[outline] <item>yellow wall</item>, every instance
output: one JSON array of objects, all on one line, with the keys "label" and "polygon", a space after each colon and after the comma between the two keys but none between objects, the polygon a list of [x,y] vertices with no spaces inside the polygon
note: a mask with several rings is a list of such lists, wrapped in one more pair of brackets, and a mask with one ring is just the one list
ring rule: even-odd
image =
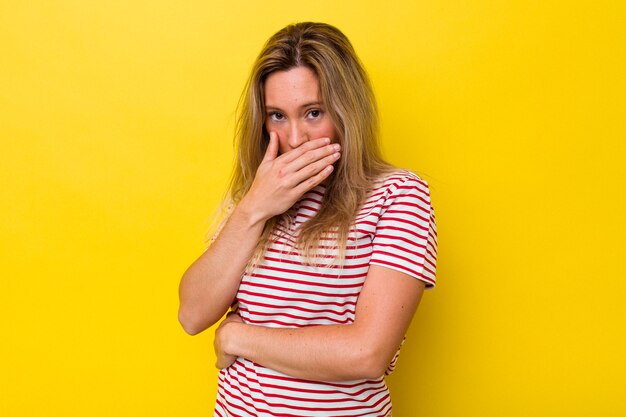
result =
[{"label": "yellow wall", "polygon": [[381,106],[385,153],[393,163],[416,170],[430,182],[438,221],[440,243],[437,290],[427,293],[410,331],[396,374],[390,380],[397,415],[439,417],[626,416],[625,246],[626,114],[626,3],[621,1],[400,1],[230,2],[204,1],[62,1],[0,2],[0,266],[0,416],[209,416],[216,388],[211,330],[194,338],[185,335],[176,320],[178,280],[185,269],[201,252],[210,214],[224,191],[231,163],[234,109],[250,65],[265,39],[287,23],[306,19],[336,24],[350,37],[372,77]]}]

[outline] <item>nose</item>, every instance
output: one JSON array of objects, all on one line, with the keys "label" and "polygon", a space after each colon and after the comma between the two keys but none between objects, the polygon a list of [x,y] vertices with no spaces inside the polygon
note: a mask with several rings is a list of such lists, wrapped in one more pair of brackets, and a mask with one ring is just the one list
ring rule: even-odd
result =
[{"label": "nose", "polygon": [[297,121],[292,123],[291,123],[289,131],[288,143],[291,148],[294,149],[300,146],[304,143],[308,141],[308,133],[303,125]]}]

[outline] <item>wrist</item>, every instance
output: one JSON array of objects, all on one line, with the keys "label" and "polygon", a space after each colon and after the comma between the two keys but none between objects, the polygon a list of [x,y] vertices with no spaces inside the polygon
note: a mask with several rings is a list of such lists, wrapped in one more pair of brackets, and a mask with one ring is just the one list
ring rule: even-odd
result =
[{"label": "wrist", "polygon": [[215,336],[219,338],[219,343],[225,354],[237,356],[237,343],[239,331],[245,324],[241,322],[237,322],[233,321],[225,324],[221,326],[219,330],[219,334]]},{"label": "wrist", "polygon": [[265,223],[271,216],[268,216],[261,212],[248,198],[244,197],[237,205],[235,211],[239,217],[243,222],[246,226],[252,228],[259,225],[263,226]]}]

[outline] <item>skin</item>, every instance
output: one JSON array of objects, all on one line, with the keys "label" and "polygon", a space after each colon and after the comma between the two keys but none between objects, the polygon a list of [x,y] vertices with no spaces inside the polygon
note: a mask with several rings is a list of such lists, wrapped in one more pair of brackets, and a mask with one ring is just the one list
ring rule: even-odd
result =
[{"label": "skin", "polygon": [[[238,355],[267,367],[295,377],[317,380],[338,381],[380,377],[393,357],[405,334],[422,296],[425,284],[403,273],[372,264],[357,303],[355,322],[347,325],[314,326],[295,329],[278,329],[244,324],[238,314],[229,314],[216,331],[214,346],[217,359],[216,366],[221,369],[230,366]],[[285,71],[275,72],[267,78],[265,86],[265,100],[267,107],[266,129],[270,134],[270,147],[276,146],[280,151],[280,157],[268,148],[267,162],[283,158],[288,165],[273,170],[260,168],[246,202],[260,210],[271,201],[262,202],[263,193],[269,192],[272,175],[274,180],[296,173],[302,173],[301,179],[314,172],[326,173],[323,164],[329,164],[339,155],[326,153],[327,146],[320,145],[312,150],[308,150],[322,136],[334,141],[336,132],[319,98],[319,85],[316,75],[307,68],[301,67]],[[271,196],[269,200],[280,199],[280,192]],[[297,151],[307,149],[305,158]],[[276,210],[290,208],[286,203]],[[307,165],[308,157],[317,161]]]},{"label": "skin", "polygon": [[328,115],[319,94],[319,83],[316,75],[307,67],[297,67],[287,71],[277,71],[268,76],[265,83],[266,118],[265,125],[267,131],[277,133],[280,153],[285,154],[297,148],[312,139],[321,138],[330,138],[332,142],[336,142],[336,132],[332,120]]},{"label": "skin", "polygon": [[288,328],[269,328],[244,324],[236,314],[227,317],[217,329],[214,344],[217,368],[229,367],[238,355],[266,367],[299,378],[322,381],[344,381],[360,379],[374,379],[382,376],[397,350],[407,330],[424,291],[425,283],[403,273],[372,264],[357,303],[355,320],[352,324],[315,326],[294,329]]},{"label": "skin", "polygon": [[[310,108],[303,109],[300,100],[284,103],[282,99],[271,104],[281,108],[285,118],[273,116],[274,120],[265,122],[269,132],[269,143],[263,160],[259,166],[254,180],[248,192],[234,209],[216,241],[184,272],[179,287],[179,320],[186,332],[193,335],[203,331],[219,321],[228,310],[237,292],[242,274],[268,219],[285,212],[304,194],[327,179],[334,169],[332,164],[340,158],[340,144],[330,144],[335,135],[335,129],[329,126],[327,120],[316,113],[310,114]],[[311,78],[301,79],[299,83],[288,85],[294,92],[290,97],[297,100],[297,92],[306,84],[309,93]],[[268,78],[280,81],[279,73]],[[307,103],[312,98],[319,102],[317,93],[315,97],[307,96]]]}]

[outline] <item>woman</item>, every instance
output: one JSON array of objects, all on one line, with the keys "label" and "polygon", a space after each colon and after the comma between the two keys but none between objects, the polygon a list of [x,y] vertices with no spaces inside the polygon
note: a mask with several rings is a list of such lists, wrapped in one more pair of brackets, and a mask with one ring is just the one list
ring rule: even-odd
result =
[{"label": "woman", "polygon": [[425,288],[435,286],[436,226],[427,183],[410,171],[397,169],[384,162],[379,152],[376,105],[369,81],[348,39],[335,27],[317,23],[300,23],[286,27],[270,38],[256,61],[243,96],[238,127],[238,160],[230,187],[231,211],[210,247],[188,269],[181,280],[179,320],[187,332],[194,335],[210,327],[231,309],[216,331],[215,338],[219,384],[215,416],[390,416],[391,402],[384,378],[394,367],[400,345]]}]

